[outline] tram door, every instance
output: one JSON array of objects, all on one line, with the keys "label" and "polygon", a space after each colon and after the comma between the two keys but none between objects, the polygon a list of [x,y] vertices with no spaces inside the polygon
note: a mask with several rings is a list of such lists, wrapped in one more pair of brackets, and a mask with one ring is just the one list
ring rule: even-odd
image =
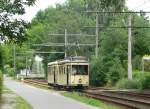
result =
[{"label": "tram door", "polygon": [[67,85],[69,85],[69,75],[71,68],[68,64],[67,66]]},{"label": "tram door", "polygon": [[58,66],[54,66],[54,83],[57,84],[58,74]]},{"label": "tram door", "polygon": [[56,83],[56,76],[55,71],[56,73],[55,69],[55,65],[53,68],[54,78],[54,83]]}]

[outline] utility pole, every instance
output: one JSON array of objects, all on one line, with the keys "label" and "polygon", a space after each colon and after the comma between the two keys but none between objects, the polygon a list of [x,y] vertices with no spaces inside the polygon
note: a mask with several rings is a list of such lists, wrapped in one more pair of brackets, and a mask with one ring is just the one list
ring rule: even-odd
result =
[{"label": "utility pole", "polygon": [[[95,28],[95,37],[96,35],[95,40],[95,57],[98,58],[98,51],[99,53],[98,47],[99,43],[98,45],[99,39],[99,27],[100,29],[99,22],[99,12],[91,11],[93,12],[89,11],[91,12],[87,11],[85,12],[88,13],[96,13],[96,26],[95,26],[91,28]],[[89,26],[83,26],[87,28],[87,27],[91,27]]]},{"label": "utility pole", "polygon": [[65,29],[65,59],[67,56],[67,42],[68,44],[67,39],[67,29]]},{"label": "utility pole", "polygon": [[13,52],[14,62],[14,74],[16,77],[16,46],[14,44],[13,48]]},{"label": "utility pole", "polygon": [[[99,37],[98,39],[99,33],[99,28],[104,28],[104,26],[99,26],[99,21],[98,23],[99,20],[98,14],[99,16],[99,14],[103,14],[107,13],[110,14],[108,13],[121,14],[138,14],[142,13],[139,11],[140,12],[136,11],[137,12],[128,11],[122,12],[124,11],[100,11],[96,10],[98,11],[83,11],[86,13],[95,13],[96,15],[96,43],[95,52],[95,56],[98,57],[98,43]],[[138,29],[143,28],[150,28],[149,26],[143,26],[145,27],[138,26],[130,27],[132,26],[128,27],[124,26],[117,27],[119,26],[116,26],[112,27],[107,27],[110,28],[131,28],[129,29],[134,28],[140,28]],[[95,28],[95,26],[90,27],[92,26],[85,26],[83,27],[90,28]],[[142,12],[144,13],[150,13],[150,12],[146,11],[148,12]],[[132,70],[132,67],[131,68]]]},{"label": "utility pole", "polygon": [[132,30],[131,25],[131,18],[132,20],[131,15],[130,13],[128,20],[128,79],[132,80],[132,35],[131,37],[132,33],[132,31],[131,28]]},{"label": "utility pole", "polygon": [[97,59],[98,57],[98,43],[99,37],[98,39],[99,33],[99,17],[97,12],[96,14],[96,32],[95,30],[96,34],[95,32],[96,35],[95,42],[96,40],[95,45],[96,43],[95,50],[95,55]]}]

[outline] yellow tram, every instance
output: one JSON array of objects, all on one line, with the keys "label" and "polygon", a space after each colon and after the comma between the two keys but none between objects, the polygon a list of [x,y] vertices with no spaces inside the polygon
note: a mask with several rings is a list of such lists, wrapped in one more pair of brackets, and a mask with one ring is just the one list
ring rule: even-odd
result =
[{"label": "yellow tram", "polygon": [[48,63],[48,84],[54,86],[60,86],[69,88],[70,87],[76,87],[80,86],[87,87],[89,86],[89,64],[88,60],[84,57],[79,56],[77,57],[69,57],[63,60],[60,60],[53,62]]}]

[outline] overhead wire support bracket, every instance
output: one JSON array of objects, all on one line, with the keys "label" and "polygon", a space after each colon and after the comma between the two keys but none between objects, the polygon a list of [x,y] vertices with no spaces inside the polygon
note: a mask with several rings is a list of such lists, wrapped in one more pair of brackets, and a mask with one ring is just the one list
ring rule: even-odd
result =
[{"label": "overhead wire support bracket", "polygon": [[50,33],[47,35],[52,36],[60,36],[64,37],[62,36],[66,37],[64,39],[64,43],[50,43],[52,42],[37,44],[33,44],[30,46],[37,47],[64,47],[65,48],[65,52],[62,52],[66,55],[64,56],[67,57],[67,48],[70,46],[75,46],[73,47],[82,46],[82,47],[85,46],[91,47],[96,46],[96,44],[88,43],[80,43],[76,42],[74,43],[72,42],[68,43],[68,37],[74,36],[77,37],[81,36],[88,37],[94,37],[95,36],[96,38],[96,35],[80,33],[75,34],[73,33],[69,33],[68,35],[67,29],[65,29],[65,33],[59,33],[61,34],[57,33],[56,34],[54,33]]},{"label": "overhead wire support bracket", "polygon": [[123,14],[127,13],[131,14],[138,13],[150,13],[150,11],[92,11],[88,10],[90,11],[82,11],[85,13],[119,13],[117,14],[121,13],[125,13]]},{"label": "overhead wire support bracket", "polygon": [[[65,43],[52,43],[48,44],[32,44],[32,46],[61,46],[59,47],[64,46],[65,46]],[[69,43],[66,45],[73,46],[95,46],[95,44],[79,44],[73,43]]]},{"label": "overhead wire support bracket", "polygon": [[[106,28],[150,28],[150,26],[109,26]],[[82,28],[95,28],[95,26],[85,26]],[[100,28],[105,28],[107,26],[97,26]]]},{"label": "overhead wire support bracket", "polygon": [[[96,36],[94,35],[84,34],[78,33],[80,34],[67,34],[67,36]],[[64,36],[66,34],[50,34],[48,35],[55,36]]]},{"label": "overhead wire support bracket", "polygon": [[36,54],[54,54],[59,53],[60,54],[64,54],[64,52],[57,52],[53,51],[55,52],[33,52]]}]

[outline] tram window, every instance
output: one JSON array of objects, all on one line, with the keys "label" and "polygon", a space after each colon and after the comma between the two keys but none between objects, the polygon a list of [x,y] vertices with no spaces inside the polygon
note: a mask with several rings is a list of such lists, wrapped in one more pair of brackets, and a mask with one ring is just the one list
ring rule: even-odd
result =
[{"label": "tram window", "polygon": [[64,70],[64,75],[65,73],[65,66],[63,72]]},{"label": "tram window", "polygon": [[48,71],[51,76],[51,70],[52,70],[50,66],[48,70]]},{"label": "tram window", "polygon": [[77,67],[77,65],[73,65],[72,68],[72,73],[73,75],[77,74],[78,65]]},{"label": "tram window", "polygon": [[87,75],[88,73],[88,66],[86,65],[73,65],[72,68],[72,74],[75,75],[75,74],[78,75]]},{"label": "tram window", "polygon": [[59,66],[59,74],[62,74],[62,66]]},{"label": "tram window", "polygon": [[80,74],[87,75],[88,73],[88,66],[86,65],[79,65],[78,68],[78,73]]},{"label": "tram window", "polygon": [[69,74],[71,71],[71,66],[69,64],[67,67],[67,73]]}]

